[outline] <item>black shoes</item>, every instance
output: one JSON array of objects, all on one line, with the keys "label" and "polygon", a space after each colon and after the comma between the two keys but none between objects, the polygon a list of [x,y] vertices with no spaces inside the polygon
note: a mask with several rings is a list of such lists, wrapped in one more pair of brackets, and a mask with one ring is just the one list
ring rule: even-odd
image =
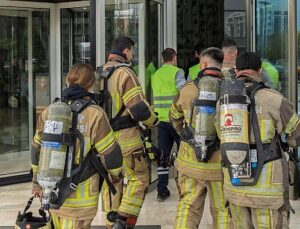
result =
[{"label": "black shoes", "polygon": [[134,225],[130,225],[122,220],[118,219],[117,219],[115,224],[113,225],[112,229],[134,229]]},{"label": "black shoes", "polygon": [[170,198],[170,191],[167,189],[161,192],[158,192],[157,197],[157,201],[160,202],[164,202],[169,196]]}]

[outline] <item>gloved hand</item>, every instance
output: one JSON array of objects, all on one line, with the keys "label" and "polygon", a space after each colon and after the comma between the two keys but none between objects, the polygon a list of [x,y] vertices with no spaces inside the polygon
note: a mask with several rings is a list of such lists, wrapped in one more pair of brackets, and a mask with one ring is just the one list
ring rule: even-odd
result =
[{"label": "gloved hand", "polygon": [[114,175],[110,174],[110,179],[113,184],[117,184],[121,182],[124,177],[123,173],[123,169],[118,175]]},{"label": "gloved hand", "polygon": [[35,198],[39,197],[37,198],[42,198],[43,192],[42,187],[35,181],[33,181],[32,190],[32,195],[33,193]]}]

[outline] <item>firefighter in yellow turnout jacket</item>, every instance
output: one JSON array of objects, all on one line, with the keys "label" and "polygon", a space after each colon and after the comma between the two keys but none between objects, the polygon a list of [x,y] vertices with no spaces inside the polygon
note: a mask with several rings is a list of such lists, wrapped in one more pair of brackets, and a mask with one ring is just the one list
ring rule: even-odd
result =
[{"label": "firefighter in yellow turnout jacket", "polygon": [[[119,209],[110,209],[113,210],[118,210],[119,215],[117,221],[112,228],[133,228],[135,224],[144,200],[149,184],[149,170],[144,151],[143,142],[139,131],[138,122],[142,122],[145,126],[150,127],[157,125],[159,121],[146,100],[139,81],[134,71],[129,67],[124,66],[116,69],[108,80],[108,90],[112,99],[112,118],[121,113],[121,118],[111,125],[116,132],[116,136],[123,155],[123,166],[127,183],[120,205],[120,207],[118,202],[121,198],[114,198],[112,203],[113,207]],[[108,62],[103,66],[106,68],[120,64],[131,63],[134,41],[128,37],[120,37],[115,40],[114,44],[114,48],[108,58]],[[105,210],[109,212],[110,208],[109,197],[105,196]],[[121,186],[118,186],[120,193]]]},{"label": "firefighter in yellow turnout jacket", "polygon": [[[255,185],[249,186],[237,186],[229,176],[229,169],[224,166],[224,193],[225,197],[229,202],[234,224],[234,228],[241,229],[259,228],[260,229],[275,229],[288,228],[289,203],[288,200],[288,174],[285,172],[286,158],[282,158],[281,150],[277,143],[275,150],[271,149],[272,142],[276,135],[284,133],[286,134],[287,143],[294,148],[300,145],[300,130],[299,119],[291,103],[277,91],[266,88],[262,88],[255,93],[255,111],[257,115],[258,124],[259,128],[255,128],[255,131],[259,130],[261,141],[264,147],[264,155],[270,157],[263,165],[258,181]],[[250,52],[246,52],[238,57],[236,64],[237,79],[244,81],[248,90],[253,85],[262,81],[261,71],[261,60],[258,54]],[[253,122],[250,120],[250,149],[258,151],[258,147],[255,145],[258,134],[253,132]],[[220,132],[220,119],[219,106],[217,106],[216,123],[217,130]]]},{"label": "firefighter in yellow turnout jacket", "polygon": [[[191,228],[195,229],[199,227],[203,212],[205,199],[207,192],[209,196],[211,213],[213,218],[213,222],[214,228],[229,228],[229,218],[228,209],[225,208],[225,201],[223,196],[221,178],[220,154],[217,147],[211,150],[211,158],[206,162],[198,162],[194,148],[183,138],[180,147],[176,161],[176,166],[178,170],[178,181],[180,198],[177,210],[177,215],[175,224],[175,228]],[[194,81],[191,81],[182,88],[172,104],[170,111],[170,121],[181,137],[186,124],[191,122],[194,127],[195,116],[190,121],[190,114],[192,107],[192,103],[198,96],[198,89]],[[220,84],[224,80],[221,70],[223,58],[223,54],[221,50],[217,48],[208,48],[202,52],[200,61],[202,72],[200,72],[198,77],[215,77]]]},{"label": "firefighter in yellow turnout jacket", "polygon": [[[96,149],[100,156],[101,161],[108,171],[111,177],[118,179],[122,165],[122,154],[106,115],[100,107],[92,103],[78,115],[77,129],[83,134],[85,144],[84,151],[84,157],[86,157],[92,146]],[[55,229],[66,228],[74,229],[83,228],[90,228],[93,219],[97,212],[99,195],[99,174],[96,173],[86,180],[79,183],[76,190],[70,193],[59,210],[50,210]],[[93,89],[93,84],[95,80],[94,70],[91,66],[84,64],[76,64],[70,70],[67,77],[67,83],[68,87],[63,92],[63,99],[67,101],[74,101],[78,99],[82,99],[89,102],[93,96],[89,91]],[[32,144],[32,158],[33,180],[33,193],[37,196],[41,196],[41,188],[37,182],[37,174],[41,145],[41,141],[43,137],[43,131],[48,110],[48,107],[40,116],[37,123],[37,129]],[[79,153],[78,141],[76,147],[75,163],[78,163]]]}]

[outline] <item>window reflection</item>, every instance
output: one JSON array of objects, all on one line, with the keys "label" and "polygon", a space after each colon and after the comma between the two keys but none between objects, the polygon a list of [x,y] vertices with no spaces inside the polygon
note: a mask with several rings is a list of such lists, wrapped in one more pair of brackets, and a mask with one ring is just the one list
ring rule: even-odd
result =
[{"label": "window reflection", "polygon": [[[298,114],[300,114],[300,0],[297,0],[297,49],[298,47],[297,54],[297,104]],[[299,154],[300,156],[300,153]]]},{"label": "window reflection", "polygon": [[105,13],[105,30],[106,28],[105,37],[105,53],[107,57],[112,48],[112,44],[115,39],[120,36],[128,36],[132,38],[136,43],[134,49],[132,65],[134,69],[138,74],[139,68],[139,57],[138,53],[139,45],[139,36],[142,36],[141,31],[141,20],[144,14],[144,6],[143,1],[138,1],[130,0],[122,1],[116,0],[114,1],[110,0],[106,0]]},{"label": "window reflection", "polygon": [[22,10],[14,10],[2,8],[0,11],[0,63],[0,126],[0,177],[5,177],[22,173],[28,173],[30,169],[30,143],[35,130],[35,123],[40,112],[49,104],[50,96],[49,69],[49,10],[32,10],[28,11]]},{"label": "window reflection", "polygon": [[288,1],[282,0],[256,0],[256,49],[261,55],[263,59],[263,70],[266,76],[271,84],[270,86],[275,89],[278,90],[286,96],[288,95],[288,82],[287,78],[288,76],[287,72],[288,58],[288,11]]},{"label": "window reflection", "polygon": [[89,7],[81,7],[79,8],[69,8],[61,10],[61,30],[62,52],[62,82],[61,84],[63,89],[66,83],[66,76],[71,66],[76,63],[90,63],[90,53],[89,28]]},{"label": "window reflection", "polygon": [[246,26],[246,18],[245,5],[245,1],[235,0],[225,0],[224,3],[224,37],[235,41],[238,47],[239,51],[245,51],[246,49],[246,35],[247,37],[246,31],[247,33]]}]

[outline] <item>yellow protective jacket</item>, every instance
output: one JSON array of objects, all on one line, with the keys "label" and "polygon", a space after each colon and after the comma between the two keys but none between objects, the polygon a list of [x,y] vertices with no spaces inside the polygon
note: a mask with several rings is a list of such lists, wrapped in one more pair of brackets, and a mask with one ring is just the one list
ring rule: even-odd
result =
[{"label": "yellow protective jacket", "polygon": [[[179,172],[187,176],[198,178],[205,180],[221,180],[220,151],[218,150],[213,153],[210,159],[207,163],[198,162],[193,148],[187,143],[183,141],[181,142],[176,161],[176,166]],[[192,102],[197,98],[198,94],[198,89],[194,81],[192,81],[185,84],[175,98],[172,104],[169,115],[170,120],[172,124],[176,131],[180,134],[184,126],[184,123],[188,123],[191,121],[189,119],[192,106]],[[217,75],[219,76],[220,81],[223,80],[223,76],[220,72],[216,71],[210,71],[210,74]],[[192,118],[195,120],[195,117]],[[191,124],[194,126],[194,123]],[[206,75],[206,73],[203,74]]]},{"label": "yellow protective jacket", "polygon": [[[122,163],[112,164],[109,162],[108,158],[118,157],[122,157],[119,146],[116,140],[115,136],[104,111],[98,105],[90,105],[79,114],[77,127],[84,137],[85,145],[84,158],[90,150],[92,145],[94,145],[100,156],[101,161],[106,168],[112,168],[107,171],[113,176],[118,176],[121,171]],[[85,181],[79,183],[77,190],[71,193],[59,210],[50,210],[56,212],[59,217],[84,220],[93,218],[96,214],[98,206],[99,192],[99,174],[97,173]],[[35,183],[37,182],[36,175],[37,171],[43,131],[48,108],[38,117],[36,132],[32,144],[32,159],[33,181]],[[75,159],[78,161],[79,155],[79,142],[77,142]]]},{"label": "yellow protective jacket", "polygon": [[[145,125],[150,128],[158,124],[158,119],[154,112],[146,100],[145,96],[138,78],[135,73],[131,68],[127,67],[118,67],[113,73],[110,77],[108,81],[108,90],[111,96],[112,104],[112,118],[116,115],[124,104],[126,108],[121,117],[130,115],[134,120],[142,122]],[[121,147],[122,153],[124,156],[128,156],[134,152],[143,151],[143,143],[140,132],[137,125],[136,127],[127,128],[116,132],[116,136]],[[104,65],[104,69],[105,68],[117,65],[121,63],[126,63],[125,59],[120,56],[112,53],[109,57],[108,62]]]},{"label": "yellow protective jacket", "polygon": [[[230,177],[227,168],[223,168],[224,176],[224,187],[225,198],[234,204],[240,206],[255,208],[266,208],[277,209],[284,205],[284,198],[283,194],[284,190],[283,179],[282,159],[278,159],[267,163],[264,165],[257,184],[253,186],[233,186],[230,181]],[[287,136],[287,141],[290,146],[294,148],[300,144],[300,130],[299,119],[291,103],[277,91],[270,89],[261,89],[255,94],[256,110],[258,117],[261,139],[262,143],[270,143],[274,137],[276,132],[278,134],[285,133]],[[217,105],[216,122],[217,131],[219,132],[220,122],[219,104]],[[248,77],[258,82],[262,81],[260,76],[254,75],[249,75]],[[255,144],[253,131],[251,128],[250,144]]]}]

